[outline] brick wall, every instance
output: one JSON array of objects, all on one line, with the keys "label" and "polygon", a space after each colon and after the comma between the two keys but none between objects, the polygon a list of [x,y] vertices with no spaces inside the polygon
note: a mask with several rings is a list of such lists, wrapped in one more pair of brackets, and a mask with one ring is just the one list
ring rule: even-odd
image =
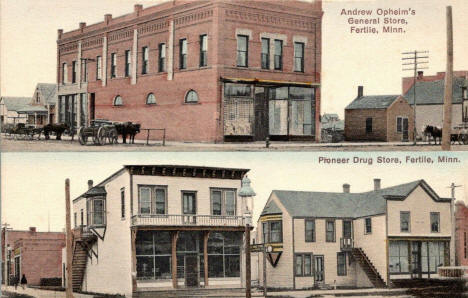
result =
[{"label": "brick wall", "polygon": [[468,207],[461,201],[457,201],[456,204],[456,212],[455,210],[456,224],[455,245],[457,260],[455,265],[468,266]]},{"label": "brick wall", "polygon": [[[387,141],[387,117],[385,109],[356,109],[354,110],[345,110],[345,139],[348,141]],[[366,118],[372,118],[372,133],[366,133]]]}]

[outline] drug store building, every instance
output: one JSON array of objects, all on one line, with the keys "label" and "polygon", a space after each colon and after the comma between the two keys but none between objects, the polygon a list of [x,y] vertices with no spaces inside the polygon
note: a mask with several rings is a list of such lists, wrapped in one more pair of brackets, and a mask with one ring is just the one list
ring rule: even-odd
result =
[{"label": "drug store building", "polygon": [[106,14],[103,22],[89,25],[80,22],[79,29],[68,32],[58,31],[57,80],[59,88],[59,122],[66,122],[74,126],[88,125],[91,120],[98,118],[116,121],[130,121],[140,123],[143,128],[166,128],[168,140],[210,142],[242,140],[289,139],[320,140],[321,25],[323,12],[320,0],[310,2],[261,0],[241,1],[216,0],[208,1],[187,1],[175,0],[146,8],[136,4],[132,13],[117,17]]},{"label": "drug store building", "polygon": [[219,287],[241,288],[245,286],[245,271],[244,234],[247,222],[251,222],[252,201],[240,196],[241,187],[251,184],[245,174],[249,171],[245,169],[166,165],[127,165],[94,187],[90,181],[88,190],[73,201],[73,212],[75,231],[73,258],[73,287],[75,291],[83,291],[130,295],[137,292],[192,287],[214,288]]}]

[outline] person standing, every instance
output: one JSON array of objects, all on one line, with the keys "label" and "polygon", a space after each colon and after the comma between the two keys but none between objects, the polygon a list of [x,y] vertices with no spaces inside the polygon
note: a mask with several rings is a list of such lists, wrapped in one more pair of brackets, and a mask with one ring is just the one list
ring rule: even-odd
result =
[{"label": "person standing", "polygon": [[23,274],[21,280],[21,286],[23,289],[24,291],[26,284],[27,286],[27,280],[25,274]]}]

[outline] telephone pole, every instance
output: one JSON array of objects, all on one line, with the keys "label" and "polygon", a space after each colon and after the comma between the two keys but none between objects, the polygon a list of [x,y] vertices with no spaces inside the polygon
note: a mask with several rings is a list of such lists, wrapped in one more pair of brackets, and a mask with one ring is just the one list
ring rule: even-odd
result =
[{"label": "telephone pole", "polygon": [[452,7],[448,5],[446,9],[447,29],[447,62],[445,78],[444,105],[444,112],[441,147],[445,151],[451,151],[451,136],[452,116],[453,78],[453,37],[452,14]]},{"label": "telephone pole", "polygon": [[73,298],[72,272],[72,233],[71,229],[70,210],[70,180],[67,178],[65,181],[65,197],[66,203],[65,201],[66,213],[66,298]]},{"label": "telephone pole", "polygon": [[458,253],[455,244],[457,237],[458,239],[456,232],[456,217],[455,200],[456,200],[455,196],[455,192],[456,188],[461,187],[463,186],[461,185],[455,185],[455,183],[451,183],[451,184],[448,188],[452,189],[451,190],[451,218],[452,230],[451,228],[452,237],[450,243],[450,248],[451,252],[450,255],[454,255],[455,259],[450,265],[453,265],[458,266]]},{"label": "telephone pole", "polygon": [[427,64],[430,63],[426,60],[430,57],[427,55],[422,57],[421,55],[430,53],[427,51],[419,51],[415,50],[415,51],[406,52],[402,53],[403,56],[402,61],[403,71],[413,71],[413,131],[413,145],[416,145],[417,128],[416,127],[416,110],[417,106],[416,97],[416,86],[418,71],[425,69],[428,69]]}]

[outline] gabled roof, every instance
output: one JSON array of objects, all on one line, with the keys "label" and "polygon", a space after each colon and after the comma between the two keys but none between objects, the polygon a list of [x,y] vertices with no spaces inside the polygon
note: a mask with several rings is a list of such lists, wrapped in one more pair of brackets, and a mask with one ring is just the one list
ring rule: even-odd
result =
[{"label": "gabled roof", "polygon": [[271,200],[271,201],[267,203],[262,212],[261,215],[274,214],[281,214],[282,212],[281,210],[273,200]]},{"label": "gabled roof", "polygon": [[[276,190],[272,191],[291,216],[300,217],[323,217],[354,218],[382,214],[386,213],[386,200],[404,200],[417,186],[422,186],[435,201],[446,202],[450,202],[450,199],[444,199],[439,197],[429,186],[423,179],[378,190],[360,193],[342,193],[290,191]],[[267,204],[262,212],[262,215],[274,214],[274,209]]]},{"label": "gabled roof", "polygon": [[27,106],[28,106],[31,101],[32,98],[28,97],[8,97],[4,96],[0,98],[2,99],[1,100],[9,111],[17,111]]},{"label": "gabled roof", "polygon": [[36,89],[38,89],[43,97],[44,97],[44,103],[49,104],[56,104],[57,100],[57,86],[56,84],[46,83],[39,83],[36,85]]},{"label": "gabled roof", "polygon": [[107,193],[105,189],[105,187],[101,186],[96,186],[91,188],[81,196],[86,197],[101,196],[105,196]]},{"label": "gabled roof", "polygon": [[400,95],[375,95],[371,96],[364,96],[358,97],[351,102],[345,109],[347,110],[356,109],[385,109],[389,107]]},{"label": "gabled roof", "polygon": [[[445,81],[443,80],[429,81],[420,81],[416,82],[416,104],[443,104],[444,100]],[[462,103],[462,87],[467,84],[468,84],[468,80],[462,77],[455,77],[453,80],[453,103]],[[409,105],[414,103],[414,84],[408,91],[405,96],[408,100]]]}]

